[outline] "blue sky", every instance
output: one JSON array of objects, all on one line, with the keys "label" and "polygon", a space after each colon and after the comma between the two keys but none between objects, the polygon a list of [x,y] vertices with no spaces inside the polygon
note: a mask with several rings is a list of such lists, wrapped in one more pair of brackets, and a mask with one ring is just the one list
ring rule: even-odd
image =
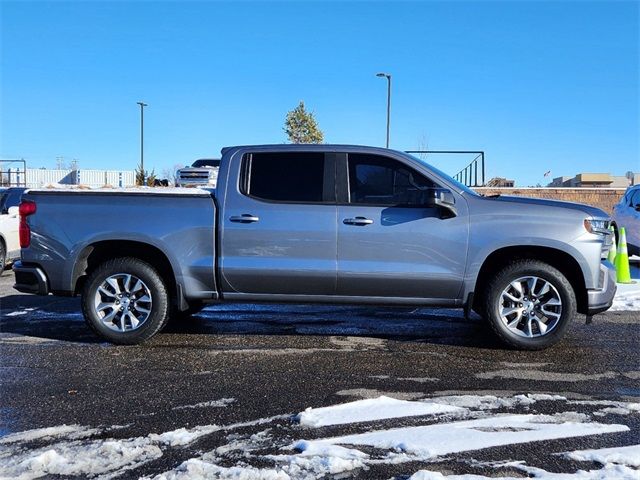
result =
[{"label": "blue sky", "polygon": [[[30,166],[54,168],[57,156],[78,160],[81,168],[133,169],[139,160],[139,99],[149,104],[145,112],[145,165],[158,171],[202,157],[215,157],[226,145],[286,142],[282,127],[286,113],[302,99],[315,114],[328,143],[385,144],[386,82],[374,75],[381,70],[393,74],[391,148],[475,149],[486,150],[488,175],[515,178],[519,186],[542,182],[544,172],[551,169],[553,177],[585,171],[604,171],[622,175],[628,170],[640,170],[639,2],[525,2],[516,0],[503,2],[230,2],[2,2],[0,157],[26,159]],[[452,174],[459,170],[467,159],[432,157],[433,163]]]}]

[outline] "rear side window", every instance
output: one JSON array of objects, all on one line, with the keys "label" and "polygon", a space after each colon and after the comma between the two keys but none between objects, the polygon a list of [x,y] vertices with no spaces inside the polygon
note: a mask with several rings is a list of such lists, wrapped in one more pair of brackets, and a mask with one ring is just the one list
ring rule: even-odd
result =
[{"label": "rear side window", "polygon": [[244,193],[252,197],[269,201],[304,203],[320,203],[333,201],[335,196],[328,186],[335,173],[326,168],[324,153],[306,152],[287,152],[285,153],[256,153],[248,155],[245,159],[244,174]]},{"label": "rear side window", "polygon": [[351,204],[366,204],[384,206],[412,206],[421,207],[426,204],[428,191],[436,186],[433,182],[409,167],[395,160],[380,155],[349,154],[348,160],[349,184],[349,196]]}]

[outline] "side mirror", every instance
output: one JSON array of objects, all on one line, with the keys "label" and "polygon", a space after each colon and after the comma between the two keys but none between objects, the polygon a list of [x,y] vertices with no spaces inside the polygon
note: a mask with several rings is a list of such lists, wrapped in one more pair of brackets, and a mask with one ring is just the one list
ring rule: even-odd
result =
[{"label": "side mirror", "polygon": [[441,188],[433,188],[428,191],[427,201],[427,205],[429,208],[440,207],[447,210],[451,212],[454,216],[457,215],[457,211],[455,207],[455,198],[453,194],[449,189]]},{"label": "side mirror", "polygon": [[8,208],[6,213],[11,216],[18,216],[19,212],[19,207],[17,206],[13,206]]}]

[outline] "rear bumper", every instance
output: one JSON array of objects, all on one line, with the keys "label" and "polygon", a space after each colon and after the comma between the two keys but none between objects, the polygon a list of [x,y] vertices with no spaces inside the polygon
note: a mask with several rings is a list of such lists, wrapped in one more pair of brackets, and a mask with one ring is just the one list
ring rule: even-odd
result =
[{"label": "rear bumper", "polygon": [[607,261],[602,261],[600,267],[600,277],[602,280],[602,288],[590,290],[587,291],[588,299],[588,306],[587,315],[593,315],[606,311],[611,307],[617,289],[616,284],[616,273],[615,269],[611,263]]},{"label": "rear bumper", "polygon": [[41,295],[48,295],[49,293],[48,281],[46,275],[42,269],[36,266],[25,265],[20,261],[16,261],[13,266],[13,270],[15,274],[16,282],[13,288],[20,292]]}]

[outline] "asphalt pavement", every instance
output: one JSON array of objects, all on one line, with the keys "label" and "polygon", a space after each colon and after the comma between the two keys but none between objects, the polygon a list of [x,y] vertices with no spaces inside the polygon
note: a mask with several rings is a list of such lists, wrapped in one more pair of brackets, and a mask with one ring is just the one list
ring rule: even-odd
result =
[{"label": "asphalt pavement", "polygon": [[[84,325],[78,299],[22,295],[12,290],[13,276],[8,271],[0,279],[0,435],[7,437],[26,430],[74,425],[84,433],[25,436],[10,443],[0,463],[24,452],[103,445],[106,439],[129,441],[178,430],[203,433],[191,442],[171,444],[156,441],[156,453],[140,461],[121,464],[78,475],[81,479],[106,472],[114,478],[135,478],[187,471],[186,460],[208,458],[222,468],[269,469],[297,441],[392,428],[435,424],[453,419],[409,417],[352,423],[314,429],[300,425],[295,415],[308,409],[382,396],[420,402],[445,396],[470,399],[496,398],[491,409],[473,408],[470,417],[501,414],[580,415],[583,420],[627,426],[624,431],[504,445],[435,457],[430,460],[392,457],[401,453],[398,448],[383,454],[372,447],[361,447],[372,458],[383,459],[340,474],[360,478],[406,478],[422,468],[444,473],[527,476],[522,470],[499,462],[518,461],[550,471],[565,472],[598,468],[598,463],[569,460],[558,454],[568,451],[640,444],[640,411],[621,407],[640,403],[640,312],[613,312],[596,316],[589,326],[580,315],[561,344],[541,352],[522,352],[505,349],[493,339],[480,319],[464,320],[461,311],[396,308],[333,307],[313,305],[215,305],[181,324],[172,326],[142,346],[115,346],[101,341]],[[537,394],[560,395],[526,402],[512,400]]]}]

